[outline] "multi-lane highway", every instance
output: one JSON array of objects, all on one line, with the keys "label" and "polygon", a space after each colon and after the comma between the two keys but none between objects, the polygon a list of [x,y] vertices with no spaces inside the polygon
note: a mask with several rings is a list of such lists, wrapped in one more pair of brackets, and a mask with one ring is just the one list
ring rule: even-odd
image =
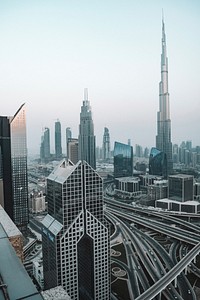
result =
[{"label": "multi-lane highway", "polygon": [[[156,299],[184,299],[191,300],[197,299],[193,289],[189,281],[186,276],[188,270],[198,276],[200,272],[193,261],[200,252],[200,243],[199,226],[166,214],[161,213],[156,211],[134,206],[117,201],[109,197],[105,197],[106,208],[105,210],[107,218],[112,222],[117,231],[112,235],[116,237],[117,232],[120,230],[127,259],[126,271],[128,276],[129,299],[145,300]],[[162,236],[170,243],[166,251],[165,246],[155,240],[155,234]],[[118,257],[114,262],[121,260]]]}]

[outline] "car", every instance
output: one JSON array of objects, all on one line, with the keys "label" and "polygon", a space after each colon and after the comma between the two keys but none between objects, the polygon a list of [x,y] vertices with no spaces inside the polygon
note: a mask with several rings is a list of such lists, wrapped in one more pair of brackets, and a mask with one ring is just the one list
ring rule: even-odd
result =
[{"label": "car", "polygon": [[191,292],[192,291],[188,290],[188,294],[191,294]]}]

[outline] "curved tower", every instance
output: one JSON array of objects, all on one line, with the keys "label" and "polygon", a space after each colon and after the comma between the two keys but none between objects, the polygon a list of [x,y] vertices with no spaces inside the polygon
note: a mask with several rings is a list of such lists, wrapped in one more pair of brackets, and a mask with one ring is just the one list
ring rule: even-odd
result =
[{"label": "curved tower", "polygon": [[171,174],[173,169],[172,156],[171,130],[170,110],[169,103],[168,80],[168,60],[166,50],[166,43],[165,26],[163,18],[162,20],[162,43],[161,66],[161,80],[159,84],[159,110],[157,114],[157,126],[156,147],[157,149],[165,153],[166,153],[167,159],[167,175]]}]

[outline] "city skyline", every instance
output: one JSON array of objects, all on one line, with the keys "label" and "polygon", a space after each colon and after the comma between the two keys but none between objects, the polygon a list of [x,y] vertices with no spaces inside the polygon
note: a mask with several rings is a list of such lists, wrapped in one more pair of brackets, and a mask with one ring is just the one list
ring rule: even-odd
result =
[{"label": "city skyline", "polygon": [[77,3],[70,1],[48,1],[48,6],[38,1],[21,2],[11,1],[2,1],[0,5],[0,33],[2,45],[0,59],[1,68],[0,75],[0,97],[4,102],[2,106],[1,115],[12,115],[20,104],[26,101],[27,113],[27,138],[29,154],[33,150],[39,153],[42,128],[49,127],[51,134],[52,148],[54,143],[53,134],[53,128],[56,118],[62,123],[62,135],[64,140],[66,126],[70,127],[74,138],[78,136],[79,113],[82,100],[82,91],[86,86],[89,91],[89,97],[92,108],[94,125],[94,132],[97,138],[97,145],[102,146],[104,126],[109,127],[112,150],[115,140],[126,144],[129,138],[132,145],[138,144],[149,147],[155,146],[156,126],[156,116],[158,107],[159,93],[158,83],[160,79],[161,28],[162,12],[163,8],[166,30],[170,73],[169,78],[170,101],[172,128],[172,143],[180,143],[184,140],[192,140],[194,146],[199,145],[198,128],[199,89],[198,80],[200,40],[198,36],[200,5],[198,1],[178,1],[174,4],[170,1],[156,1],[152,4],[147,1],[126,1],[122,4],[118,1],[105,2],[87,1],[83,3]]}]

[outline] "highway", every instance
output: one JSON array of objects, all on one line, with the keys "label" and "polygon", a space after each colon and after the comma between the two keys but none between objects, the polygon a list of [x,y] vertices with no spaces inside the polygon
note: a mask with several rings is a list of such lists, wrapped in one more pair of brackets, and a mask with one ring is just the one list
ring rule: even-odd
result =
[{"label": "highway", "polygon": [[[132,289],[132,297],[129,299],[146,300],[160,298],[161,292],[165,299],[180,299],[195,300],[196,296],[185,274],[189,270],[199,275],[200,271],[192,262],[200,252],[200,234],[199,236],[200,227],[170,215],[164,214],[164,216],[159,212],[133,206],[116,201],[111,198],[106,197],[106,216],[112,223],[116,222],[124,238],[124,245],[127,255],[128,276],[131,283],[129,289]],[[162,235],[173,240],[168,252],[153,238],[146,233],[148,229],[152,232]],[[131,268],[135,276],[131,278]],[[136,270],[138,274],[136,279]],[[183,244],[179,244],[181,240]]]}]

